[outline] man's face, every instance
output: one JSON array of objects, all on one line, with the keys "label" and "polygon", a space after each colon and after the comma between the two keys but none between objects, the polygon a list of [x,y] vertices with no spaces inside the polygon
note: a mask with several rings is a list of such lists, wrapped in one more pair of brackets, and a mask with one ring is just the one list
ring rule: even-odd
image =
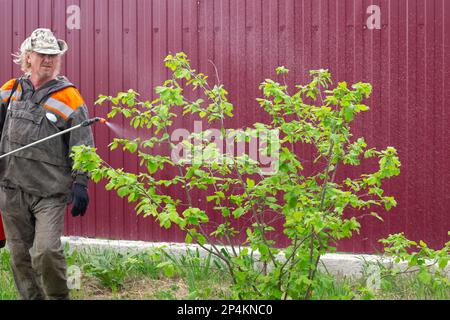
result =
[{"label": "man's face", "polygon": [[29,56],[28,61],[31,65],[30,70],[31,68],[31,74],[36,75],[39,79],[43,80],[52,78],[59,74],[61,62],[61,55],[48,55],[35,52],[31,52]]}]

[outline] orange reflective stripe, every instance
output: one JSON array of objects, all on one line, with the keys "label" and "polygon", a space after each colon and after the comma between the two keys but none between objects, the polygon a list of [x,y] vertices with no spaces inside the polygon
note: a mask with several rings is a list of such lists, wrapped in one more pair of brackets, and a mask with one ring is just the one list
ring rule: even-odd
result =
[{"label": "orange reflective stripe", "polygon": [[79,92],[76,88],[72,87],[69,87],[52,94],[51,97],[52,98],[59,101],[73,110],[75,110],[85,103]]},{"label": "orange reflective stripe", "polygon": [[21,90],[21,86],[19,83],[14,93],[13,92],[13,96],[11,98],[12,100],[16,100],[20,98],[22,89]]},{"label": "orange reflective stripe", "polygon": [[15,78],[14,78],[10,80],[4,84],[1,88],[2,92],[4,90],[12,90],[13,87],[16,80]]},{"label": "orange reflective stripe", "polygon": [[1,100],[2,102],[6,102],[10,96],[15,83],[16,79],[14,78],[5,83],[0,89],[0,94]]},{"label": "orange reflective stripe", "polygon": [[46,102],[44,107],[49,107],[53,109],[51,110],[58,110],[59,112],[58,114],[62,115],[64,119],[65,118],[68,118],[74,111],[74,110],[64,103],[52,97],[50,97]]},{"label": "orange reflective stripe", "polygon": [[[14,101],[18,100],[20,98],[21,94],[21,87],[19,83],[18,86],[11,97],[11,100]],[[6,91],[1,91],[2,101],[5,102],[7,101],[11,94],[11,91],[13,90],[4,90]]]},{"label": "orange reflective stripe", "polygon": [[3,102],[7,102],[8,99],[11,93],[11,90],[1,90],[0,93],[1,97],[1,101]]}]

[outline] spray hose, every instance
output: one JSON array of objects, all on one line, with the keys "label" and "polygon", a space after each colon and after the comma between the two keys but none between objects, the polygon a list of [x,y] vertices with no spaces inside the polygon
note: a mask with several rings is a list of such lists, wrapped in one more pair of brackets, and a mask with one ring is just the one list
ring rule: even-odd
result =
[{"label": "spray hose", "polygon": [[0,159],[4,158],[15,153],[36,145],[43,142],[72,131],[80,128],[89,126],[97,122],[100,122],[104,124],[107,122],[106,119],[98,117],[93,118],[85,120],[81,123],[75,126],[59,132],[57,133],[42,139],[29,144],[9,152],[0,156]]}]

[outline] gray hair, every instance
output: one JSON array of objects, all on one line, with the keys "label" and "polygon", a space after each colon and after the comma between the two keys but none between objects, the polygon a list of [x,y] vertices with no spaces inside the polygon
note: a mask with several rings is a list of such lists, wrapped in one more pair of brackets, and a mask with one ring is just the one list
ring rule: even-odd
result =
[{"label": "gray hair", "polygon": [[31,50],[23,50],[12,54],[13,58],[13,62],[19,65],[24,73],[28,73],[30,69],[31,65],[28,61],[28,55],[33,51]]}]

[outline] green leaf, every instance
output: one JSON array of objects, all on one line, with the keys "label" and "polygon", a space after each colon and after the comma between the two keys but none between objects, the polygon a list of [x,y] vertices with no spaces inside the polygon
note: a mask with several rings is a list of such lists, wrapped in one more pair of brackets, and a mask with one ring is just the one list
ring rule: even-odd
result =
[{"label": "green leaf", "polygon": [[128,187],[124,186],[124,187],[119,188],[117,192],[119,196],[123,198],[123,197],[127,195],[129,191]]},{"label": "green leaf", "polygon": [[100,95],[98,99],[94,102],[94,104],[99,105],[101,105],[104,101],[108,99],[108,96]]},{"label": "green leaf", "polygon": [[431,282],[432,278],[431,274],[425,269],[421,269],[421,270],[417,276],[420,281],[425,284],[429,284]]},{"label": "green leaf", "polygon": [[189,244],[192,243],[192,239],[193,240],[191,235],[188,233],[187,232],[185,239],[185,243]]},{"label": "green leaf", "polygon": [[295,194],[291,194],[291,195],[288,201],[288,207],[291,209],[296,207],[298,202],[298,199],[296,195]]},{"label": "green leaf", "polygon": [[198,234],[196,235],[197,237],[197,241],[200,245],[204,245],[206,243],[206,239],[202,234]]},{"label": "green leaf", "polygon": [[130,194],[128,198],[128,202],[136,202],[140,198],[139,194],[133,192],[133,193]]},{"label": "green leaf", "polygon": [[447,266],[449,259],[449,257],[443,257],[438,260],[438,267],[443,270]]},{"label": "green leaf", "polygon": [[370,215],[374,217],[383,222],[384,222],[384,219],[375,212],[371,212]]},{"label": "green leaf", "polygon": [[249,178],[246,179],[247,187],[248,189],[252,189],[255,185],[255,181]]},{"label": "green leaf", "polygon": [[163,262],[159,264],[158,263],[157,267],[163,269],[165,276],[170,278],[174,276],[175,272],[175,268],[172,262]]},{"label": "green leaf", "polygon": [[369,110],[369,107],[363,104],[357,104],[356,107],[359,111],[365,111]]},{"label": "green leaf", "polygon": [[348,122],[351,122],[353,120],[354,116],[354,111],[349,107],[345,107],[343,110],[345,120]]},{"label": "green leaf", "polygon": [[138,147],[137,143],[131,143],[128,145],[128,149],[131,153],[135,153]]},{"label": "green leaf", "polygon": [[282,66],[277,68],[276,67],[276,72],[279,76],[281,74],[285,74],[289,73],[289,69],[285,68],[287,67]]},{"label": "green leaf", "polygon": [[158,164],[152,161],[153,160],[148,160],[147,163],[147,170],[148,170],[150,174],[154,174],[157,170],[158,168]]},{"label": "green leaf", "polygon": [[234,210],[232,214],[233,214],[233,217],[237,219],[241,217],[245,212],[244,208],[238,208]]}]

